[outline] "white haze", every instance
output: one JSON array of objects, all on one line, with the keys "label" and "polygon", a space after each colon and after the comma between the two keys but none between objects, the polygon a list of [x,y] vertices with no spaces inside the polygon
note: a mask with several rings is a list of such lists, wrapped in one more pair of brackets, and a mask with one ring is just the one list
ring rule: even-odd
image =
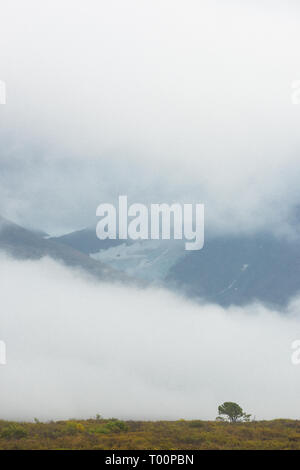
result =
[{"label": "white haze", "polygon": [[36,0],[2,0],[0,20],[0,79],[7,83],[7,105],[0,108],[1,140],[0,212],[18,221],[51,231],[71,230],[89,224],[99,203],[113,201],[120,194],[126,194],[135,202],[197,201],[206,204],[208,226],[216,233],[269,231],[290,236],[299,229],[294,224],[300,198],[299,175],[300,106],[292,106],[292,82],[300,78],[299,44],[300,38],[298,1],[177,0],[53,0],[47,3]]},{"label": "white haze", "polygon": [[14,261],[1,254],[0,273],[1,308],[0,337],[7,344],[7,365],[0,368],[1,399],[1,418],[21,420],[37,418],[41,420],[78,417],[87,418],[100,413],[107,417],[142,419],[175,419],[186,418],[215,419],[218,404],[226,400],[238,402],[258,419],[282,417],[300,418],[299,407],[300,368],[291,364],[291,342],[300,336],[299,300],[294,300],[285,312],[274,312],[260,305],[226,309],[213,305],[198,305],[163,290],[141,290],[114,285],[96,283],[79,272],[70,270],[49,259],[37,261]]}]

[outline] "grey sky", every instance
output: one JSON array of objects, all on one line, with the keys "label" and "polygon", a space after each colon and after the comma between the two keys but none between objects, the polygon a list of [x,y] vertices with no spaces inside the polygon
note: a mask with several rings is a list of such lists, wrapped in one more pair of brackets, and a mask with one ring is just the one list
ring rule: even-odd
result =
[{"label": "grey sky", "polygon": [[300,170],[300,106],[291,105],[291,82],[300,77],[299,42],[299,7],[296,1],[190,1],[169,0],[148,2],[144,0],[80,1],[55,0],[51,2],[4,0],[1,5],[0,26],[0,79],[7,83],[7,104],[0,107],[0,213],[18,222],[54,233],[68,231],[93,223],[96,206],[102,202],[111,202],[123,193],[136,202],[205,202],[208,226],[216,233],[265,230],[288,234],[292,231],[290,224],[300,200],[299,174]]}]

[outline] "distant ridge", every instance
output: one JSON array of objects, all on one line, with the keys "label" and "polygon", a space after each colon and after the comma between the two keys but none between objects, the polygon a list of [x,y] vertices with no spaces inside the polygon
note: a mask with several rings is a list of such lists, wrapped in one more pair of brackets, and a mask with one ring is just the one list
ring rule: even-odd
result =
[{"label": "distant ridge", "polygon": [[227,307],[231,305],[244,305],[248,303],[257,301],[262,302],[272,307],[279,308],[286,306],[291,298],[300,292],[300,241],[280,239],[266,233],[249,236],[242,235],[217,237],[207,237],[202,250],[190,252],[184,250],[183,246],[172,243],[166,240],[157,247],[149,240],[128,243],[118,240],[97,240],[95,230],[86,229],[62,236],[55,240],[73,247],[85,254],[96,254],[95,258],[114,267],[128,273],[136,278],[146,279],[150,282],[159,283],[177,292],[180,291],[192,298],[214,303]]},{"label": "distant ridge", "polygon": [[55,260],[63,262],[67,266],[80,268],[96,278],[107,281],[111,281],[132,282],[129,276],[108,266],[103,263],[93,260],[87,255],[65,244],[53,239],[45,239],[44,234],[26,229],[0,216],[0,249],[6,252],[15,258],[20,259],[39,259],[43,257],[48,256]]}]

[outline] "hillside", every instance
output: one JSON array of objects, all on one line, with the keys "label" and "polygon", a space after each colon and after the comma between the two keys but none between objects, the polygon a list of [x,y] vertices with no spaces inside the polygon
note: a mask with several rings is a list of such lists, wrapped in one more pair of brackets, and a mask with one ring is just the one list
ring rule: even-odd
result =
[{"label": "hillside", "polygon": [[173,450],[240,449],[291,450],[300,449],[300,421],[292,420],[279,420],[232,424],[227,423],[195,420],[191,421],[180,420],[176,421],[122,421],[114,419],[106,420],[91,419],[84,421],[61,421],[46,423],[16,423],[0,421],[0,449],[66,449],[143,450]]},{"label": "hillside", "polygon": [[54,240],[44,238],[43,234],[26,229],[12,222],[5,219],[0,216],[0,249],[11,255],[13,257],[19,259],[27,259],[34,260],[47,256],[63,263],[68,266],[72,267],[79,268],[98,279],[106,281],[114,281],[129,282],[130,280],[127,275],[91,258],[85,254],[71,247]]},{"label": "hillside", "polygon": [[122,271],[131,276],[149,281],[157,282],[176,291],[180,291],[194,298],[202,298],[209,302],[216,303],[226,307],[230,305],[244,305],[257,300],[278,308],[286,306],[292,296],[297,295],[300,290],[300,243],[299,239],[289,240],[276,238],[268,234],[253,235],[227,236],[214,238],[208,237],[202,250],[190,252],[184,250],[184,243],[180,240],[140,240],[136,241],[104,240],[97,239],[95,229],[86,229],[78,232],[74,232],[52,240],[77,250],[117,270]]}]

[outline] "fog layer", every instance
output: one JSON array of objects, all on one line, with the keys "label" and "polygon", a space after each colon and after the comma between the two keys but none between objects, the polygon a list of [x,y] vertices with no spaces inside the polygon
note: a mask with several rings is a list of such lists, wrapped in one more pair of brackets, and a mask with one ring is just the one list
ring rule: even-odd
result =
[{"label": "fog layer", "polygon": [[269,231],[290,236],[299,232],[299,140],[300,106],[292,105],[293,82],[300,79],[299,44],[299,2],[271,0],[254,1],[218,0],[155,0],[150,2],[146,0],[54,0],[48,3],[37,0],[3,0],[1,4],[0,27],[0,78],[7,84],[7,104],[0,107],[0,213],[18,222],[54,233],[70,231],[91,224],[98,203],[115,201],[119,194],[127,194],[132,202],[197,202],[206,204],[207,226],[213,233]]},{"label": "fog layer", "polygon": [[87,418],[100,413],[107,417],[142,419],[175,419],[186,418],[215,419],[218,404],[224,401],[236,401],[259,419],[280,417],[300,418],[299,403],[300,368],[291,364],[291,343],[300,336],[299,300],[294,300],[285,312],[273,312],[261,305],[224,309],[214,305],[198,305],[164,290],[146,290],[96,283],[79,272],[70,270],[50,260],[19,262],[0,255],[1,301],[0,339],[7,343],[7,366],[0,366],[1,398],[1,419],[53,419],[78,417]]}]

